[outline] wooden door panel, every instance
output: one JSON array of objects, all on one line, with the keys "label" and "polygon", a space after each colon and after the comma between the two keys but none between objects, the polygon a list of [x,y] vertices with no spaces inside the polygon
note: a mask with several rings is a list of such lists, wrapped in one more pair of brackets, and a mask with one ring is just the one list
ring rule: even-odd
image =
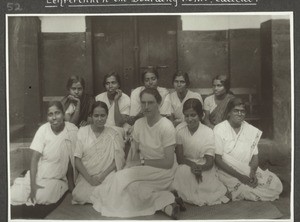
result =
[{"label": "wooden door panel", "polygon": [[[139,16],[133,17],[127,16],[115,17],[92,17],[93,42],[94,58],[94,90],[95,94],[105,91],[102,85],[103,77],[106,73],[115,70],[121,74],[122,88],[128,95],[133,88],[142,85],[141,77],[142,67],[151,65],[168,67],[159,70],[160,74],[160,86],[171,87],[171,78],[176,69],[177,59],[177,38],[176,34],[177,24],[177,16]],[[135,50],[138,50],[138,59],[135,61]],[[135,21],[137,21],[137,28],[135,29]]]},{"label": "wooden door panel", "polygon": [[119,74],[122,69],[122,35],[119,33],[106,33],[102,35],[104,36],[97,37],[97,35],[94,39],[94,43],[95,51],[94,55],[96,59],[94,65],[95,69],[94,76],[94,91],[98,94],[106,90],[103,87],[103,76],[108,73],[112,71],[117,71]]},{"label": "wooden door panel", "polygon": [[172,87],[172,83],[171,80],[173,75],[177,68],[177,37],[176,33],[177,29],[177,16],[152,16],[150,17],[138,17],[139,25],[139,34],[140,56],[140,66],[143,67],[151,65],[154,66],[163,66],[164,68],[159,69],[160,78],[159,83],[160,86],[168,87]]},{"label": "wooden door panel", "polygon": [[116,71],[120,74],[121,80],[122,89],[125,93],[129,95],[134,81],[134,71],[133,67],[134,61],[132,22],[132,17],[93,17],[92,20],[93,37],[94,73],[94,93],[98,94],[105,91],[105,88],[103,86],[103,76],[112,71]]},{"label": "wooden door panel", "polygon": [[72,75],[77,75],[81,76],[85,79],[86,83],[86,92],[91,93],[92,90],[90,68],[86,64],[86,37],[85,33],[43,33],[42,36],[42,45],[41,43],[42,58],[43,88],[43,96],[64,96],[67,92],[66,86],[68,78]]},{"label": "wooden door panel", "polygon": [[261,60],[260,47],[260,29],[238,29],[229,31],[230,51],[230,63],[231,85],[233,87],[244,87],[255,88],[259,90],[260,81],[261,65],[260,58]]}]

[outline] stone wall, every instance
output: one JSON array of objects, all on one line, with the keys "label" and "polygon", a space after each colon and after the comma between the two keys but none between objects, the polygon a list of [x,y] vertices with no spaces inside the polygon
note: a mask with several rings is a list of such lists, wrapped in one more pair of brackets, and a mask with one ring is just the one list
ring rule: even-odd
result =
[{"label": "stone wall", "polygon": [[268,132],[275,142],[281,146],[282,151],[286,151],[290,152],[291,148],[291,69],[290,46],[290,31],[289,20],[271,20],[261,24],[262,56],[262,95],[264,103],[266,109],[265,116],[269,123],[272,127],[270,132]]}]

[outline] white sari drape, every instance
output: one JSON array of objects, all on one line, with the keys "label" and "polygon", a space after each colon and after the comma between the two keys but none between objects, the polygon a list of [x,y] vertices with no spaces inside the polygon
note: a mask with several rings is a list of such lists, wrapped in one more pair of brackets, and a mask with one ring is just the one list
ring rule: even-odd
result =
[{"label": "white sari drape", "polygon": [[[106,127],[97,139],[93,132],[90,125],[83,127],[78,131],[78,138],[76,146],[76,150],[74,156],[80,158],[87,171],[89,175],[94,176],[100,176],[114,161],[118,170],[122,169],[124,165],[125,161],[124,156],[124,144],[123,140],[121,136],[116,130],[111,127]],[[75,177],[75,188],[72,193],[73,197],[72,202],[78,204],[91,203],[90,196],[93,191],[95,187],[89,184],[81,174],[76,174]]]},{"label": "white sari drape", "polygon": [[[262,133],[261,131],[246,122],[243,122],[239,133],[235,134],[228,121],[224,121],[214,128],[216,144],[218,148],[217,154],[222,155],[222,160],[237,171],[242,174],[249,176],[250,172],[250,168],[249,164],[253,156],[258,154],[257,145]],[[218,171],[219,179],[225,184],[232,195],[233,200],[237,200],[244,199],[256,201],[258,200],[271,201],[279,198],[279,195],[282,191],[282,184],[279,178],[273,173],[268,170],[263,171],[262,169],[258,168],[256,172],[256,176],[258,180],[258,185],[256,188],[252,188],[242,183],[236,178],[219,169]]]},{"label": "white sari drape", "polygon": [[[70,123],[66,122],[64,130],[56,136],[52,131],[50,124],[46,123],[40,127],[35,136],[31,145],[31,149],[41,153],[42,155],[38,163],[36,179],[36,184],[42,186],[43,188],[38,189],[36,193],[36,203],[48,205],[49,204],[56,203],[68,189],[68,185],[66,175],[68,168],[69,161],[72,155],[72,150],[75,145],[76,139],[77,127]],[[31,190],[30,185],[30,172],[29,170],[23,178],[17,178],[11,188],[11,205],[20,205],[25,204],[30,205],[34,204],[28,199]]]}]

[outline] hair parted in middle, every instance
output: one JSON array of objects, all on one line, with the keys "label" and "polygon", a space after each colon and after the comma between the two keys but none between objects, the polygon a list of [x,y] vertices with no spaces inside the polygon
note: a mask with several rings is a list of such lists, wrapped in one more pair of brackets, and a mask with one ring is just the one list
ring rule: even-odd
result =
[{"label": "hair parted in middle", "polygon": [[227,120],[229,118],[229,114],[236,106],[240,106],[240,105],[244,106],[245,110],[246,108],[246,104],[242,98],[238,97],[234,97],[228,102],[225,114]]},{"label": "hair parted in middle", "polygon": [[66,88],[68,89],[66,90],[70,90],[70,87],[71,89],[73,83],[78,83],[79,81],[83,89],[85,89],[85,81],[82,77],[75,75],[71,75],[73,76],[70,76],[67,82]]},{"label": "hair parted in middle", "polygon": [[62,103],[59,101],[50,101],[48,104],[47,110],[49,110],[50,107],[55,106],[57,108],[64,114],[64,109]]},{"label": "hair parted in middle", "polygon": [[187,72],[177,71],[179,72],[175,72],[172,78],[172,83],[174,83],[176,77],[181,76],[185,79],[186,85],[187,86],[191,85],[190,84],[190,81],[189,76]]},{"label": "hair parted in middle", "polygon": [[100,107],[104,109],[107,115],[108,115],[108,108],[106,104],[107,103],[105,103],[101,101],[97,101],[93,103],[92,106],[90,116],[92,116],[95,108]]},{"label": "hair parted in middle", "polygon": [[146,67],[143,71],[142,74],[141,78],[142,76],[142,82],[144,82],[145,76],[147,73],[152,73],[157,77],[155,78],[159,79],[158,68],[154,66],[150,66]]},{"label": "hair parted in middle", "polygon": [[187,100],[186,100],[183,105],[183,113],[187,110],[191,108],[192,109],[196,112],[200,120],[202,119],[203,115],[203,109],[202,104],[199,99],[191,98]]},{"label": "hair parted in middle", "polygon": [[227,94],[230,90],[230,80],[229,76],[225,75],[218,75],[214,77],[212,81],[213,82],[215,80],[219,80],[222,84],[224,87],[226,91]]},{"label": "hair parted in middle", "polygon": [[104,76],[103,81],[102,83],[104,88],[105,88],[106,82],[109,77],[113,76],[115,77],[117,82],[118,82],[120,89],[121,87],[121,79],[119,73],[118,73],[114,71],[108,73]]}]

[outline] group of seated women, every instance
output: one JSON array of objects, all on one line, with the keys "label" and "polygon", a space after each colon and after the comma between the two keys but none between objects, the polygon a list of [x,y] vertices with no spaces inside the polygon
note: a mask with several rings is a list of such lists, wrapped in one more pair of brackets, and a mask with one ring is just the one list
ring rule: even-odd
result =
[{"label": "group of seated women", "polygon": [[[170,93],[167,89],[157,86],[158,76],[156,69],[149,69],[143,73],[144,85],[133,90],[130,98],[120,90],[120,77],[115,73],[107,74],[104,79],[105,92],[93,98],[84,93],[85,85],[83,79],[75,76],[71,77],[67,85],[69,93],[61,102],[50,102],[47,115],[48,122],[39,128],[30,147],[33,151],[30,171],[24,177],[16,179],[10,191],[11,208],[28,205],[40,206],[57,204],[67,190],[72,191],[72,204],[92,204],[94,209],[104,216],[124,218],[151,215],[160,210],[172,218],[177,219],[180,211],[186,210],[185,202],[199,206],[219,204],[237,200],[270,201],[277,199],[282,191],[282,183],[275,174],[267,170],[263,171],[258,166],[258,150],[257,145],[262,132],[245,121],[246,110],[245,103],[230,92],[229,81],[225,76],[217,76],[213,81],[213,94],[203,101],[200,95],[188,90],[189,80],[187,73],[178,72],[174,75],[173,80],[175,91]],[[124,130],[130,133],[130,151],[125,155]]]}]

